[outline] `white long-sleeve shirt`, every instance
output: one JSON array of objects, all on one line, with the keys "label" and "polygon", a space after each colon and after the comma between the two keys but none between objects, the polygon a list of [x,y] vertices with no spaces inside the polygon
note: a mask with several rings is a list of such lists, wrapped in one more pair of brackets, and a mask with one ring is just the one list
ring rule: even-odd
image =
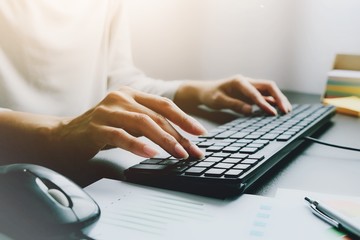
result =
[{"label": "white long-sleeve shirt", "polygon": [[80,114],[96,104],[111,90],[115,90],[123,85],[130,86],[143,91],[172,98],[181,81],[165,81],[150,79],[134,67],[132,58],[129,31],[123,0],[1,0],[0,5],[0,108],[8,108],[13,110],[64,116]]}]

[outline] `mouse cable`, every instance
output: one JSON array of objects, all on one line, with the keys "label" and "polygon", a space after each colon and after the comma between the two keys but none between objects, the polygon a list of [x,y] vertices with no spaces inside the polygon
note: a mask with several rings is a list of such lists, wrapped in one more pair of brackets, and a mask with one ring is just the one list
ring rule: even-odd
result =
[{"label": "mouse cable", "polygon": [[320,140],[307,136],[305,137],[304,138],[304,139],[312,142],[328,146],[342,149],[354,151],[359,151],[360,153],[360,149],[358,148],[356,148],[344,146],[339,145],[326,142]]}]

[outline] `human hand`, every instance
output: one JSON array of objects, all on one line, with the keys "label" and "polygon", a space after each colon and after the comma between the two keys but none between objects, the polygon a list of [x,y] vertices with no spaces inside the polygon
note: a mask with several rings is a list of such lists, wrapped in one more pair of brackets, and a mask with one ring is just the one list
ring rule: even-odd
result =
[{"label": "human hand", "polygon": [[234,77],[222,80],[212,81],[192,81],[186,82],[179,88],[174,101],[181,106],[184,106],[192,102],[192,104],[204,104],[209,107],[215,109],[231,109],[238,113],[249,114],[252,112],[252,105],[255,104],[257,105],[266,112],[272,115],[276,115],[278,111],[271,105],[277,105],[282,112],[287,113],[292,109],[291,105],[285,95],[280,91],[275,82],[267,80],[256,80],[238,75]]},{"label": "human hand", "polygon": [[152,147],[138,139],[139,136],[144,136],[160,146],[170,154],[178,158],[188,158],[190,155],[197,158],[203,157],[203,154],[196,145],[192,144],[189,140],[181,135],[169,122],[170,121],[189,133],[196,135],[204,134],[207,131],[195,120],[186,114],[169,99],[140,92],[127,87],[123,87],[118,91],[111,92],[96,106],[80,116],[75,118],[64,121],[57,129],[55,134],[57,142],[67,142],[77,149],[77,153],[81,152],[85,155],[84,158],[90,159],[100,150],[109,147],[118,147],[144,157],[153,157],[158,153]]}]

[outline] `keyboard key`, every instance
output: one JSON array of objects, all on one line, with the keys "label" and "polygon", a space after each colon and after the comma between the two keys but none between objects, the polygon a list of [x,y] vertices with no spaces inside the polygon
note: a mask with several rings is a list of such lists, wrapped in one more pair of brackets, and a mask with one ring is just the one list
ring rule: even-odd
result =
[{"label": "keyboard key", "polygon": [[252,142],[253,142],[253,140],[247,139],[240,139],[235,142],[240,143],[244,143],[248,144]]},{"label": "keyboard key", "polygon": [[203,172],[205,172],[206,168],[194,167],[192,167],[188,169],[185,172],[186,175],[193,175],[198,176],[202,175]]},{"label": "keyboard key", "polygon": [[227,171],[224,176],[226,178],[237,178],[245,171],[241,170],[235,169],[231,169]]},{"label": "keyboard key", "polygon": [[130,169],[134,171],[146,173],[157,172],[161,172],[169,168],[168,167],[167,165],[163,165],[145,164],[138,164],[136,165],[131,167]]},{"label": "keyboard key", "polygon": [[227,158],[225,159],[221,162],[226,163],[237,164],[241,162],[243,159],[233,158]]},{"label": "keyboard key", "polygon": [[281,135],[276,138],[277,141],[289,141],[287,140],[291,139],[292,135],[284,134]]},{"label": "keyboard key", "polygon": [[212,142],[207,141],[199,143],[196,145],[200,148],[206,148],[211,146],[215,143]]},{"label": "keyboard key", "polygon": [[228,146],[230,147],[244,147],[248,144],[244,143],[232,143],[232,144]]},{"label": "keyboard key", "polygon": [[189,167],[194,165],[198,162],[194,161],[182,160],[180,160],[177,165],[178,166],[185,166]]},{"label": "keyboard key", "polygon": [[260,149],[264,147],[264,144],[252,143],[246,146],[252,148],[256,148]]},{"label": "keyboard key", "polygon": [[251,154],[257,152],[258,150],[258,148],[254,148],[247,147],[243,148],[238,152],[243,153],[247,153]]},{"label": "keyboard key", "polygon": [[227,169],[218,169],[214,168],[212,169],[208,169],[210,170],[206,171],[204,175],[210,177],[221,177],[226,170]]},{"label": "keyboard key", "polygon": [[165,165],[172,165],[176,164],[181,160],[165,160],[161,162],[158,164]]},{"label": "keyboard key", "polygon": [[226,158],[230,156],[230,153],[218,152],[215,153],[211,156],[214,157]]},{"label": "keyboard key", "polygon": [[264,155],[258,154],[253,154],[251,155],[250,155],[246,158],[251,159],[263,160],[265,157]]},{"label": "keyboard key", "polygon": [[215,139],[224,139],[228,138],[232,135],[236,133],[236,131],[226,131],[220,134],[215,136]]},{"label": "keyboard key", "polygon": [[269,133],[264,135],[260,138],[262,139],[267,140],[275,140],[279,134],[271,133]]},{"label": "keyboard key", "polygon": [[246,170],[252,166],[248,164],[240,164],[242,163],[235,165],[233,168],[235,169]]},{"label": "keyboard key", "polygon": [[221,146],[211,146],[205,150],[208,152],[219,152],[225,147]]},{"label": "keyboard key", "polygon": [[260,144],[264,144],[265,145],[269,144],[270,141],[268,140],[262,140],[261,139],[253,141],[253,143]]},{"label": "keyboard key", "polygon": [[162,159],[147,159],[143,161],[139,164],[158,164],[163,161],[165,160]]},{"label": "keyboard key", "polygon": [[244,132],[238,132],[230,136],[231,139],[241,139],[248,135],[250,133]]},{"label": "keyboard key", "polygon": [[214,129],[216,130],[212,131],[211,131],[206,134],[207,135],[199,136],[199,138],[204,139],[211,139],[213,138],[221,132],[221,130]]},{"label": "keyboard key", "polygon": [[178,175],[179,174],[183,173],[188,167],[189,166],[183,165],[177,165],[170,169],[170,173],[171,172]]},{"label": "keyboard key", "polygon": [[250,139],[254,140],[258,139],[263,135],[259,134],[251,134],[247,136],[246,135],[245,139]]},{"label": "keyboard key", "polygon": [[242,148],[238,147],[226,147],[221,151],[229,153],[235,153],[240,152],[238,151]]},{"label": "keyboard key", "polygon": [[248,157],[249,155],[250,154],[239,153],[235,153],[237,154],[233,154],[229,157],[234,158],[243,159]]},{"label": "keyboard key", "polygon": [[215,141],[214,146],[221,146],[225,147],[229,145],[231,143],[225,142],[216,142]]},{"label": "keyboard key", "polygon": [[219,163],[215,165],[214,168],[231,169],[230,168],[234,166],[234,164],[226,163]]},{"label": "keyboard key", "polygon": [[214,162],[206,161],[202,161],[198,163],[194,166],[197,167],[202,167],[206,168],[210,167],[216,163]]},{"label": "keyboard key", "polygon": [[256,159],[246,159],[240,162],[243,164],[247,164],[252,165],[257,163],[259,161]]},{"label": "keyboard key", "polygon": [[224,158],[213,157],[209,157],[207,159],[206,157],[203,161],[215,162],[219,162]]}]

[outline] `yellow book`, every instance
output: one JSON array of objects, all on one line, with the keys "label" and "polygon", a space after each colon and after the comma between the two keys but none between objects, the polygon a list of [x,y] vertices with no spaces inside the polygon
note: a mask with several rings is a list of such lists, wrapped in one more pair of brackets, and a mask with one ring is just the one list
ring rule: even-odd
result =
[{"label": "yellow book", "polygon": [[337,112],[346,114],[354,116],[360,117],[360,98],[355,96],[349,96],[351,97],[331,98],[324,98],[323,101],[326,104],[330,104],[336,106]]}]

